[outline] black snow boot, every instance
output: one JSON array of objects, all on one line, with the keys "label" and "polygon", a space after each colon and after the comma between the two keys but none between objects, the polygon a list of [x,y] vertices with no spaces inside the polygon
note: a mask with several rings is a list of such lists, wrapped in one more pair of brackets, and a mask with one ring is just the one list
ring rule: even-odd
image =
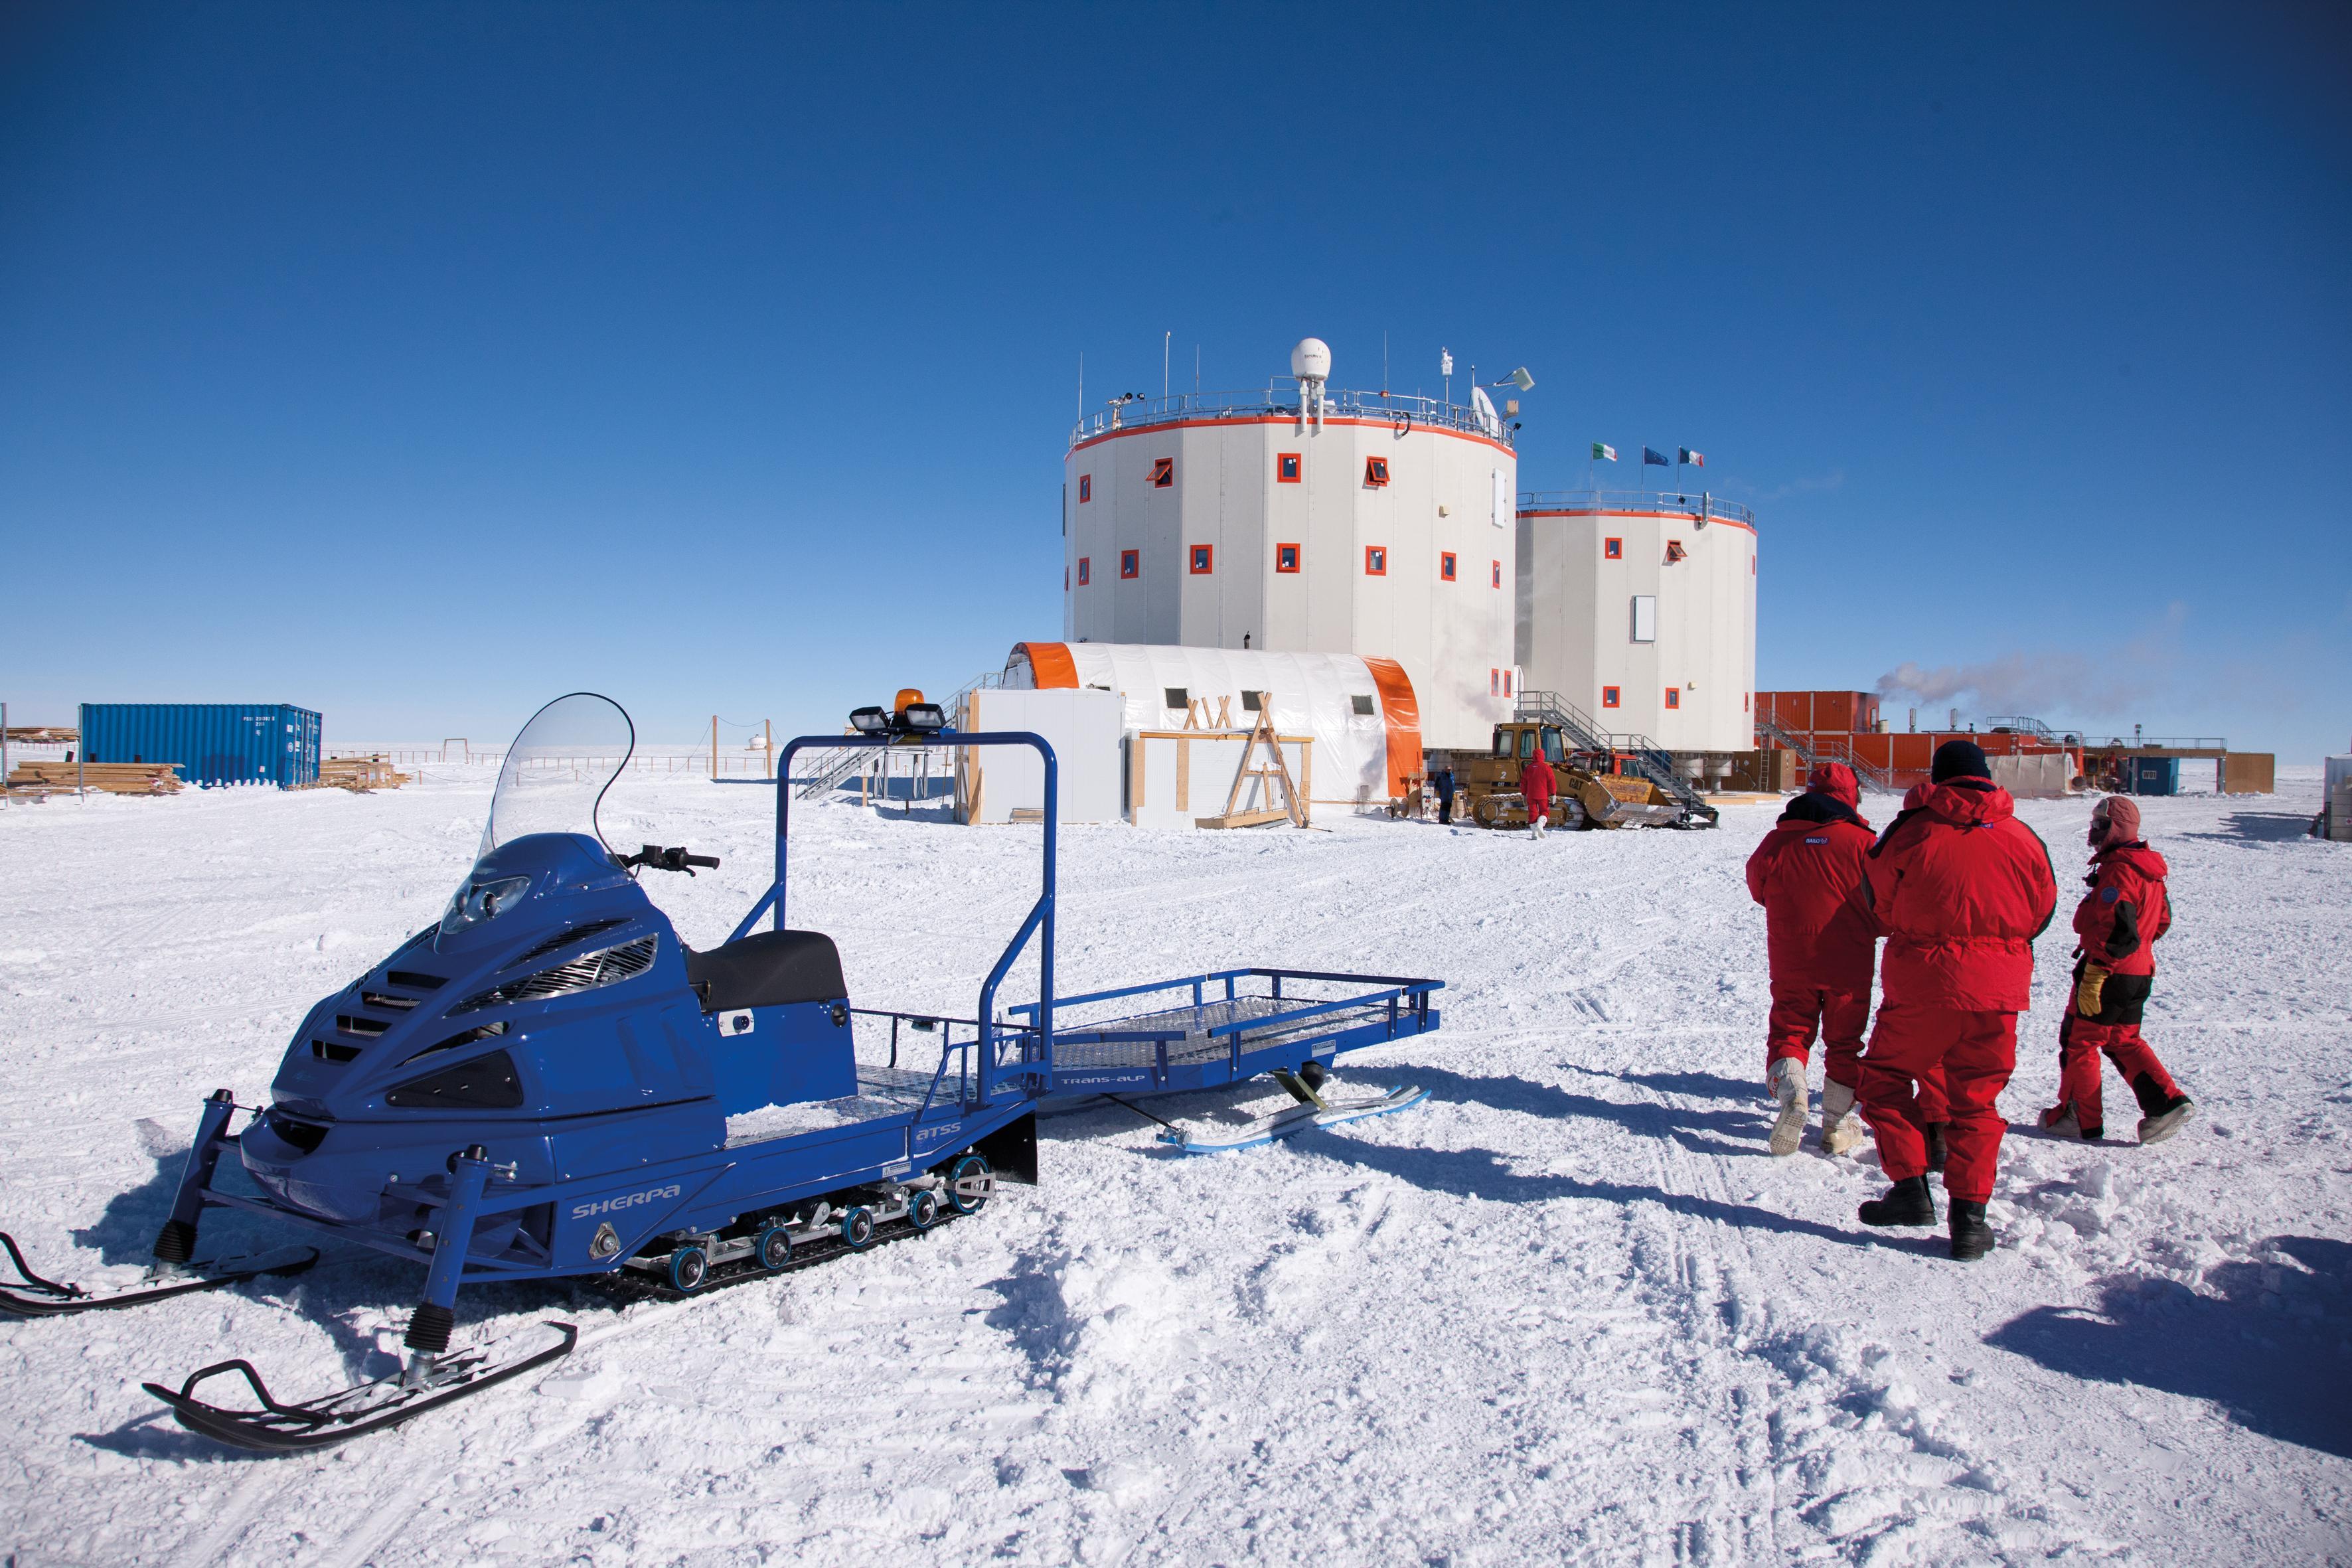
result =
[{"label": "black snow boot", "polygon": [[1995,1244],[1994,1233],[1986,1221],[1986,1204],[1955,1199],[1949,1205],[1950,1256],[1957,1260],[1972,1260],[1992,1250]]},{"label": "black snow boot", "polygon": [[1864,1202],[1857,1212],[1862,1222],[1872,1226],[1932,1226],[1937,1218],[1927,1176],[1917,1175],[1896,1181],[1883,1198]]},{"label": "black snow boot", "polygon": [[1928,1171],[1938,1174],[1945,1171],[1948,1158],[1947,1137],[1947,1122],[1928,1122],[1924,1127]]}]

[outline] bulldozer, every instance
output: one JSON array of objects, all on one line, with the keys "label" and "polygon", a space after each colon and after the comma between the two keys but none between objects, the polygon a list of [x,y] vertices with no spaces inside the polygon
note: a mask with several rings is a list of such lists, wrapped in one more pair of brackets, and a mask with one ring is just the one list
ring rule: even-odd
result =
[{"label": "bulldozer", "polygon": [[1646,777],[1619,772],[1614,755],[1573,750],[1559,726],[1519,720],[1496,724],[1489,753],[1463,762],[1459,770],[1467,818],[1482,826],[1502,828],[1526,827],[1528,821],[1526,804],[1517,785],[1520,769],[1539,752],[1552,768],[1559,786],[1550,805],[1547,826],[1570,829],[1672,826],[1682,818],[1684,808]]}]

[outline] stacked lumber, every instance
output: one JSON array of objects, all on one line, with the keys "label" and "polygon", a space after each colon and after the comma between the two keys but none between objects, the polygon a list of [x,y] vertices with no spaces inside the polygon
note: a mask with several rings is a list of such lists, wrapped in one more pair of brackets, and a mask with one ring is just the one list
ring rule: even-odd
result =
[{"label": "stacked lumber", "polygon": [[396,788],[410,781],[411,775],[396,772],[381,754],[368,756],[328,758],[321,761],[314,787],[337,787],[356,793],[364,793],[379,788]]},{"label": "stacked lumber", "polygon": [[184,787],[173,763],[122,763],[31,761],[16,763],[5,781],[9,791],[69,791],[80,786],[113,795],[169,795]]}]

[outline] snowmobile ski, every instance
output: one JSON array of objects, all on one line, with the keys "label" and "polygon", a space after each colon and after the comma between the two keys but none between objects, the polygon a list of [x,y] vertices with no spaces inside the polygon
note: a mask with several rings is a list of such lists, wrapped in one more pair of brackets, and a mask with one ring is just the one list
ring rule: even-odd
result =
[{"label": "snowmobile ski", "polygon": [[169,1273],[151,1273],[135,1283],[117,1288],[92,1289],[44,1278],[30,1269],[17,1244],[6,1233],[0,1233],[0,1245],[18,1279],[0,1280],[0,1313],[40,1317],[131,1307],[182,1295],[215,1289],[264,1276],[288,1276],[301,1273],[313,1266],[320,1256],[315,1247],[292,1247],[184,1265]]},{"label": "snowmobile ski", "polygon": [[[570,1323],[546,1321],[472,1348],[443,1353],[419,1376],[406,1370],[331,1394],[299,1404],[283,1404],[272,1396],[257,1370],[242,1358],[216,1363],[191,1374],[176,1391],[152,1382],[142,1384],[146,1391],[170,1406],[176,1420],[187,1429],[232,1446],[262,1452],[289,1452],[321,1448],[399,1425],[436,1407],[481,1392],[567,1355],[577,1342],[578,1330]],[[242,1374],[260,1405],[256,1409],[229,1409],[195,1397],[196,1387],[210,1378],[229,1373]]]},{"label": "snowmobile ski", "polygon": [[1323,1109],[1303,1102],[1237,1127],[1209,1133],[1179,1128],[1159,1134],[1159,1141],[1185,1154],[1202,1154],[1238,1151],[1262,1146],[1314,1128],[1328,1127],[1405,1110],[1428,1099],[1428,1090],[1406,1086],[1369,1100],[1334,1102],[1325,1099]]}]

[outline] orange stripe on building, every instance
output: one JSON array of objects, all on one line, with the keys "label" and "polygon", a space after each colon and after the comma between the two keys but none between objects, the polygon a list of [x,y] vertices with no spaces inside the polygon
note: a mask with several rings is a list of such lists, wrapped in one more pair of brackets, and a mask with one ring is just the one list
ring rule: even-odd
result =
[{"label": "orange stripe on building", "polygon": [[1367,657],[1363,660],[1373,679],[1381,699],[1381,715],[1386,732],[1386,751],[1391,798],[1402,797],[1410,789],[1410,780],[1423,773],[1423,751],[1417,700],[1406,673],[1395,660]]},{"label": "orange stripe on building", "polygon": [[1058,643],[1024,643],[1016,646],[1026,655],[1031,666],[1034,689],[1077,689],[1079,682],[1073,658],[1066,645]]}]

